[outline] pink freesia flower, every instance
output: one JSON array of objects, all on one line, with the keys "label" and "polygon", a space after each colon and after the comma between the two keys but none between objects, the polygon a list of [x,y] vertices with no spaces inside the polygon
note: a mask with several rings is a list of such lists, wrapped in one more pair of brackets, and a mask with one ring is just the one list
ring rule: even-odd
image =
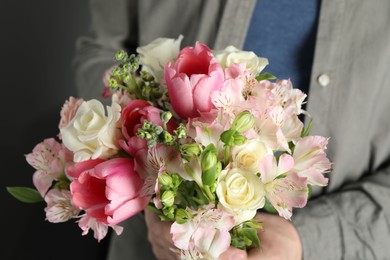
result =
[{"label": "pink freesia flower", "polygon": [[62,145],[53,138],[49,138],[36,145],[31,153],[26,155],[26,160],[36,171],[33,176],[33,181],[34,185],[40,193],[43,198],[46,193],[51,186],[54,180],[57,180],[60,176],[65,174],[65,170],[72,162],[73,154]]},{"label": "pink freesia flower", "polygon": [[229,230],[233,228],[235,222],[234,220],[234,216],[228,213],[218,209],[201,209],[193,213],[195,215],[194,219],[190,220],[183,224],[173,223],[171,227],[171,232],[173,241],[176,247],[182,250],[182,255],[201,255],[207,258],[216,259],[229,248],[231,240]]},{"label": "pink freesia flower", "polygon": [[72,198],[71,194],[69,190],[64,190],[50,189],[45,197],[45,201],[48,205],[44,209],[46,213],[46,218],[49,222],[56,223],[65,222],[73,218],[77,217],[80,211],[81,210],[72,204]]},{"label": "pink freesia flower", "polygon": [[146,206],[150,200],[150,196],[141,196],[140,193],[145,182],[134,169],[134,160],[127,158],[114,158],[109,160],[98,159],[85,161],[78,163],[73,167],[69,168],[69,175],[75,178],[72,182],[70,186],[74,204],[85,211],[87,215],[96,219],[97,221],[107,225],[114,225],[142,211]]},{"label": "pink freesia flower", "polygon": [[200,116],[202,114],[206,114],[215,108],[211,101],[210,94],[214,91],[221,89],[224,79],[224,75],[223,70],[217,60],[213,55],[210,49],[203,43],[197,42],[194,47],[186,47],[181,50],[174,64],[170,63],[165,64],[164,74],[170,98],[174,111],[182,118],[186,119]]},{"label": "pink freesia flower", "polygon": [[[161,110],[153,106],[149,103],[145,101],[141,100],[134,100],[129,102],[126,107],[122,111],[121,115],[122,121],[122,132],[124,139],[119,140],[119,144],[125,151],[134,156],[138,150],[143,149],[147,149],[147,144],[145,140],[141,139],[137,136],[138,129],[141,128],[145,120],[146,120],[160,126],[163,126],[163,123],[160,118],[160,114]],[[171,133],[175,127],[174,119],[171,119],[166,126]]]},{"label": "pink freesia flower", "polygon": [[[307,182],[306,178],[300,178],[295,172],[291,172],[294,166],[294,161],[292,156],[287,154],[282,154],[279,159],[278,164],[274,155],[266,155],[259,164],[259,171],[261,175],[261,179],[264,184],[266,197],[278,212],[280,216],[284,217],[286,219],[290,219],[292,215],[292,207],[301,208],[307,204],[308,195]],[[286,177],[277,178],[285,173]]]},{"label": "pink freesia flower", "polygon": [[324,177],[324,173],[330,172],[331,168],[331,163],[326,154],[325,151],[329,139],[321,136],[307,136],[298,141],[296,144],[293,155],[295,163],[294,169],[300,177],[305,177],[308,179],[308,183],[312,185],[325,186],[328,184],[328,178]]}]

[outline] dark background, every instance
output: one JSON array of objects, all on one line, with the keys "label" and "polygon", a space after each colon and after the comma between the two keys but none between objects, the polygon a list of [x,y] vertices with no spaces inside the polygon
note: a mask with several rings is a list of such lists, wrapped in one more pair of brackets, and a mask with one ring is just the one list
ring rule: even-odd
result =
[{"label": "dark background", "polygon": [[55,136],[58,131],[59,113],[62,105],[69,96],[77,96],[74,79],[74,72],[71,65],[74,54],[76,38],[87,31],[89,20],[88,0],[73,0],[61,1],[45,0],[29,1],[1,0],[0,5],[0,61],[1,107],[0,158],[1,162],[0,185],[1,210],[0,215],[0,255],[0,260],[49,259],[61,260],[96,259],[104,259],[108,238],[99,243],[94,239],[91,230],[87,236],[81,236],[81,230],[75,222],[56,224],[45,221],[44,203],[32,204],[25,204],[16,200],[7,193],[6,186],[24,186],[33,187],[32,180],[33,169],[25,160],[24,155],[31,152],[34,146],[46,138]]}]

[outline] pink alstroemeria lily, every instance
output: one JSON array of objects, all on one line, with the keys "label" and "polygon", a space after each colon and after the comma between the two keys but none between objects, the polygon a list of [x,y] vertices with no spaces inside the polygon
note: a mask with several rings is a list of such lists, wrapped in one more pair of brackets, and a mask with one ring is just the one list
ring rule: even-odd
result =
[{"label": "pink alstroemeria lily", "polygon": [[308,136],[303,138],[297,142],[295,147],[293,156],[295,163],[294,169],[300,177],[305,177],[308,179],[308,183],[312,185],[325,186],[328,184],[328,178],[324,177],[324,173],[330,172],[331,167],[331,163],[326,154],[325,151],[329,139],[321,136]]},{"label": "pink alstroemeria lily", "polygon": [[172,238],[175,246],[182,250],[182,256],[189,255],[201,255],[212,259],[216,259],[229,248],[231,240],[229,231],[234,225],[234,216],[228,213],[218,209],[208,209],[204,210],[199,210],[194,219],[190,220],[183,224],[179,224],[176,222],[172,223],[171,230]]},{"label": "pink alstroemeria lily", "polygon": [[281,154],[278,164],[274,155],[268,155],[263,158],[259,165],[260,177],[265,186],[266,197],[278,212],[280,216],[284,217],[286,219],[290,219],[292,215],[292,207],[300,208],[305,206],[308,198],[307,179],[299,177],[295,172],[291,171],[294,166],[294,161],[292,156],[287,154]]}]

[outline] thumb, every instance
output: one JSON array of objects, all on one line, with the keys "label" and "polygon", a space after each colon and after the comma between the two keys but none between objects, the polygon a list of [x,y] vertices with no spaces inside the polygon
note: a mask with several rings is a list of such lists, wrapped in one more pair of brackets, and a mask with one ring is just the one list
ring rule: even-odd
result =
[{"label": "thumb", "polygon": [[244,250],[239,249],[231,246],[224,253],[220,255],[219,260],[240,260],[247,259],[247,252]]}]

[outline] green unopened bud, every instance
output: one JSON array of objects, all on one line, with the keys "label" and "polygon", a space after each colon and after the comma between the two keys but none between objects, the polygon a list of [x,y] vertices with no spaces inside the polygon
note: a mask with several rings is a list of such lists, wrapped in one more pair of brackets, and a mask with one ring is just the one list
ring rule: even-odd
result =
[{"label": "green unopened bud", "polygon": [[172,114],[168,111],[161,111],[160,114],[160,118],[164,124],[168,123],[168,121],[172,118]]},{"label": "green unopened bud", "polygon": [[149,97],[152,90],[150,86],[144,86],[142,89],[142,95],[145,97]]},{"label": "green unopened bud", "polygon": [[139,65],[138,60],[137,61],[132,63],[132,69],[133,71],[137,71],[139,69]]},{"label": "green unopened bud", "polygon": [[167,131],[163,131],[160,135],[160,136],[162,143],[167,144],[168,144],[168,145],[172,143],[174,139],[172,135],[168,132]]},{"label": "green unopened bud", "polygon": [[159,185],[160,184],[166,186],[172,186],[173,182],[172,184],[172,177],[166,173],[161,174],[158,178]]},{"label": "green unopened bud", "polygon": [[172,207],[165,207],[167,208],[163,208],[163,214],[171,220],[174,220],[174,208]]},{"label": "green unopened bud", "polygon": [[185,144],[181,145],[180,150],[182,157],[188,161],[193,157],[197,157],[199,156],[201,152],[201,148],[200,148],[199,144],[194,143],[192,144]]},{"label": "green unopened bud", "polygon": [[145,71],[141,71],[141,74],[140,75],[143,80],[147,82],[155,81],[154,80],[154,79],[153,75]]},{"label": "green unopened bud", "polygon": [[209,144],[205,149],[202,154],[201,162],[202,176],[202,181],[204,185],[206,185],[211,186],[215,182],[217,174],[217,166],[218,160],[217,155],[217,151],[213,144]]},{"label": "green unopened bud", "polygon": [[192,218],[192,216],[189,212],[184,209],[180,209],[182,208],[176,210],[175,219],[175,221],[179,224],[183,224],[185,223]]},{"label": "green unopened bud", "polygon": [[223,143],[228,146],[233,146],[234,144],[234,135],[239,132],[235,131],[237,130],[226,130],[221,134],[220,138]]},{"label": "green unopened bud", "polygon": [[122,68],[125,73],[128,73],[131,67],[128,63],[124,63],[126,64],[123,64]]},{"label": "green unopened bud", "polygon": [[175,197],[175,195],[173,191],[169,190],[166,191],[162,194],[161,199],[162,204],[166,207],[172,207],[174,203]]},{"label": "green unopened bud", "polygon": [[234,145],[238,145],[237,146],[244,144],[247,140],[247,138],[241,134],[239,133],[235,135],[234,136]]},{"label": "green unopened bud", "polygon": [[119,77],[122,73],[120,68],[118,67],[114,67],[112,70],[112,74],[117,77]]},{"label": "green unopened bud", "polygon": [[231,130],[235,130],[239,132],[243,132],[251,129],[252,128],[253,128],[255,121],[254,117],[248,110],[241,112],[234,120],[232,125]]},{"label": "green unopened bud", "polygon": [[145,120],[144,123],[143,121],[142,129],[147,130],[152,129],[153,123],[150,122]]},{"label": "green unopened bud", "polygon": [[137,132],[137,136],[139,137],[147,140],[152,139],[152,135],[148,132],[140,128],[139,128]]},{"label": "green unopened bud", "polygon": [[235,130],[227,130],[222,133],[220,137],[221,141],[227,146],[241,145],[245,143],[247,139],[245,136],[244,136],[239,132]]},{"label": "green unopened bud", "polygon": [[123,50],[118,50],[120,51],[117,51],[115,55],[115,59],[118,61],[122,61],[128,58],[128,54]]},{"label": "green unopened bud", "polygon": [[112,76],[109,80],[109,86],[112,88],[116,88],[118,85],[117,79],[116,79],[113,77]]},{"label": "green unopened bud", "polygon": [[183,139],[187,137],[187,132],[185,126],[182,124],[180,124],[174,132],[176,134],[177,138],[182,139]]}]

